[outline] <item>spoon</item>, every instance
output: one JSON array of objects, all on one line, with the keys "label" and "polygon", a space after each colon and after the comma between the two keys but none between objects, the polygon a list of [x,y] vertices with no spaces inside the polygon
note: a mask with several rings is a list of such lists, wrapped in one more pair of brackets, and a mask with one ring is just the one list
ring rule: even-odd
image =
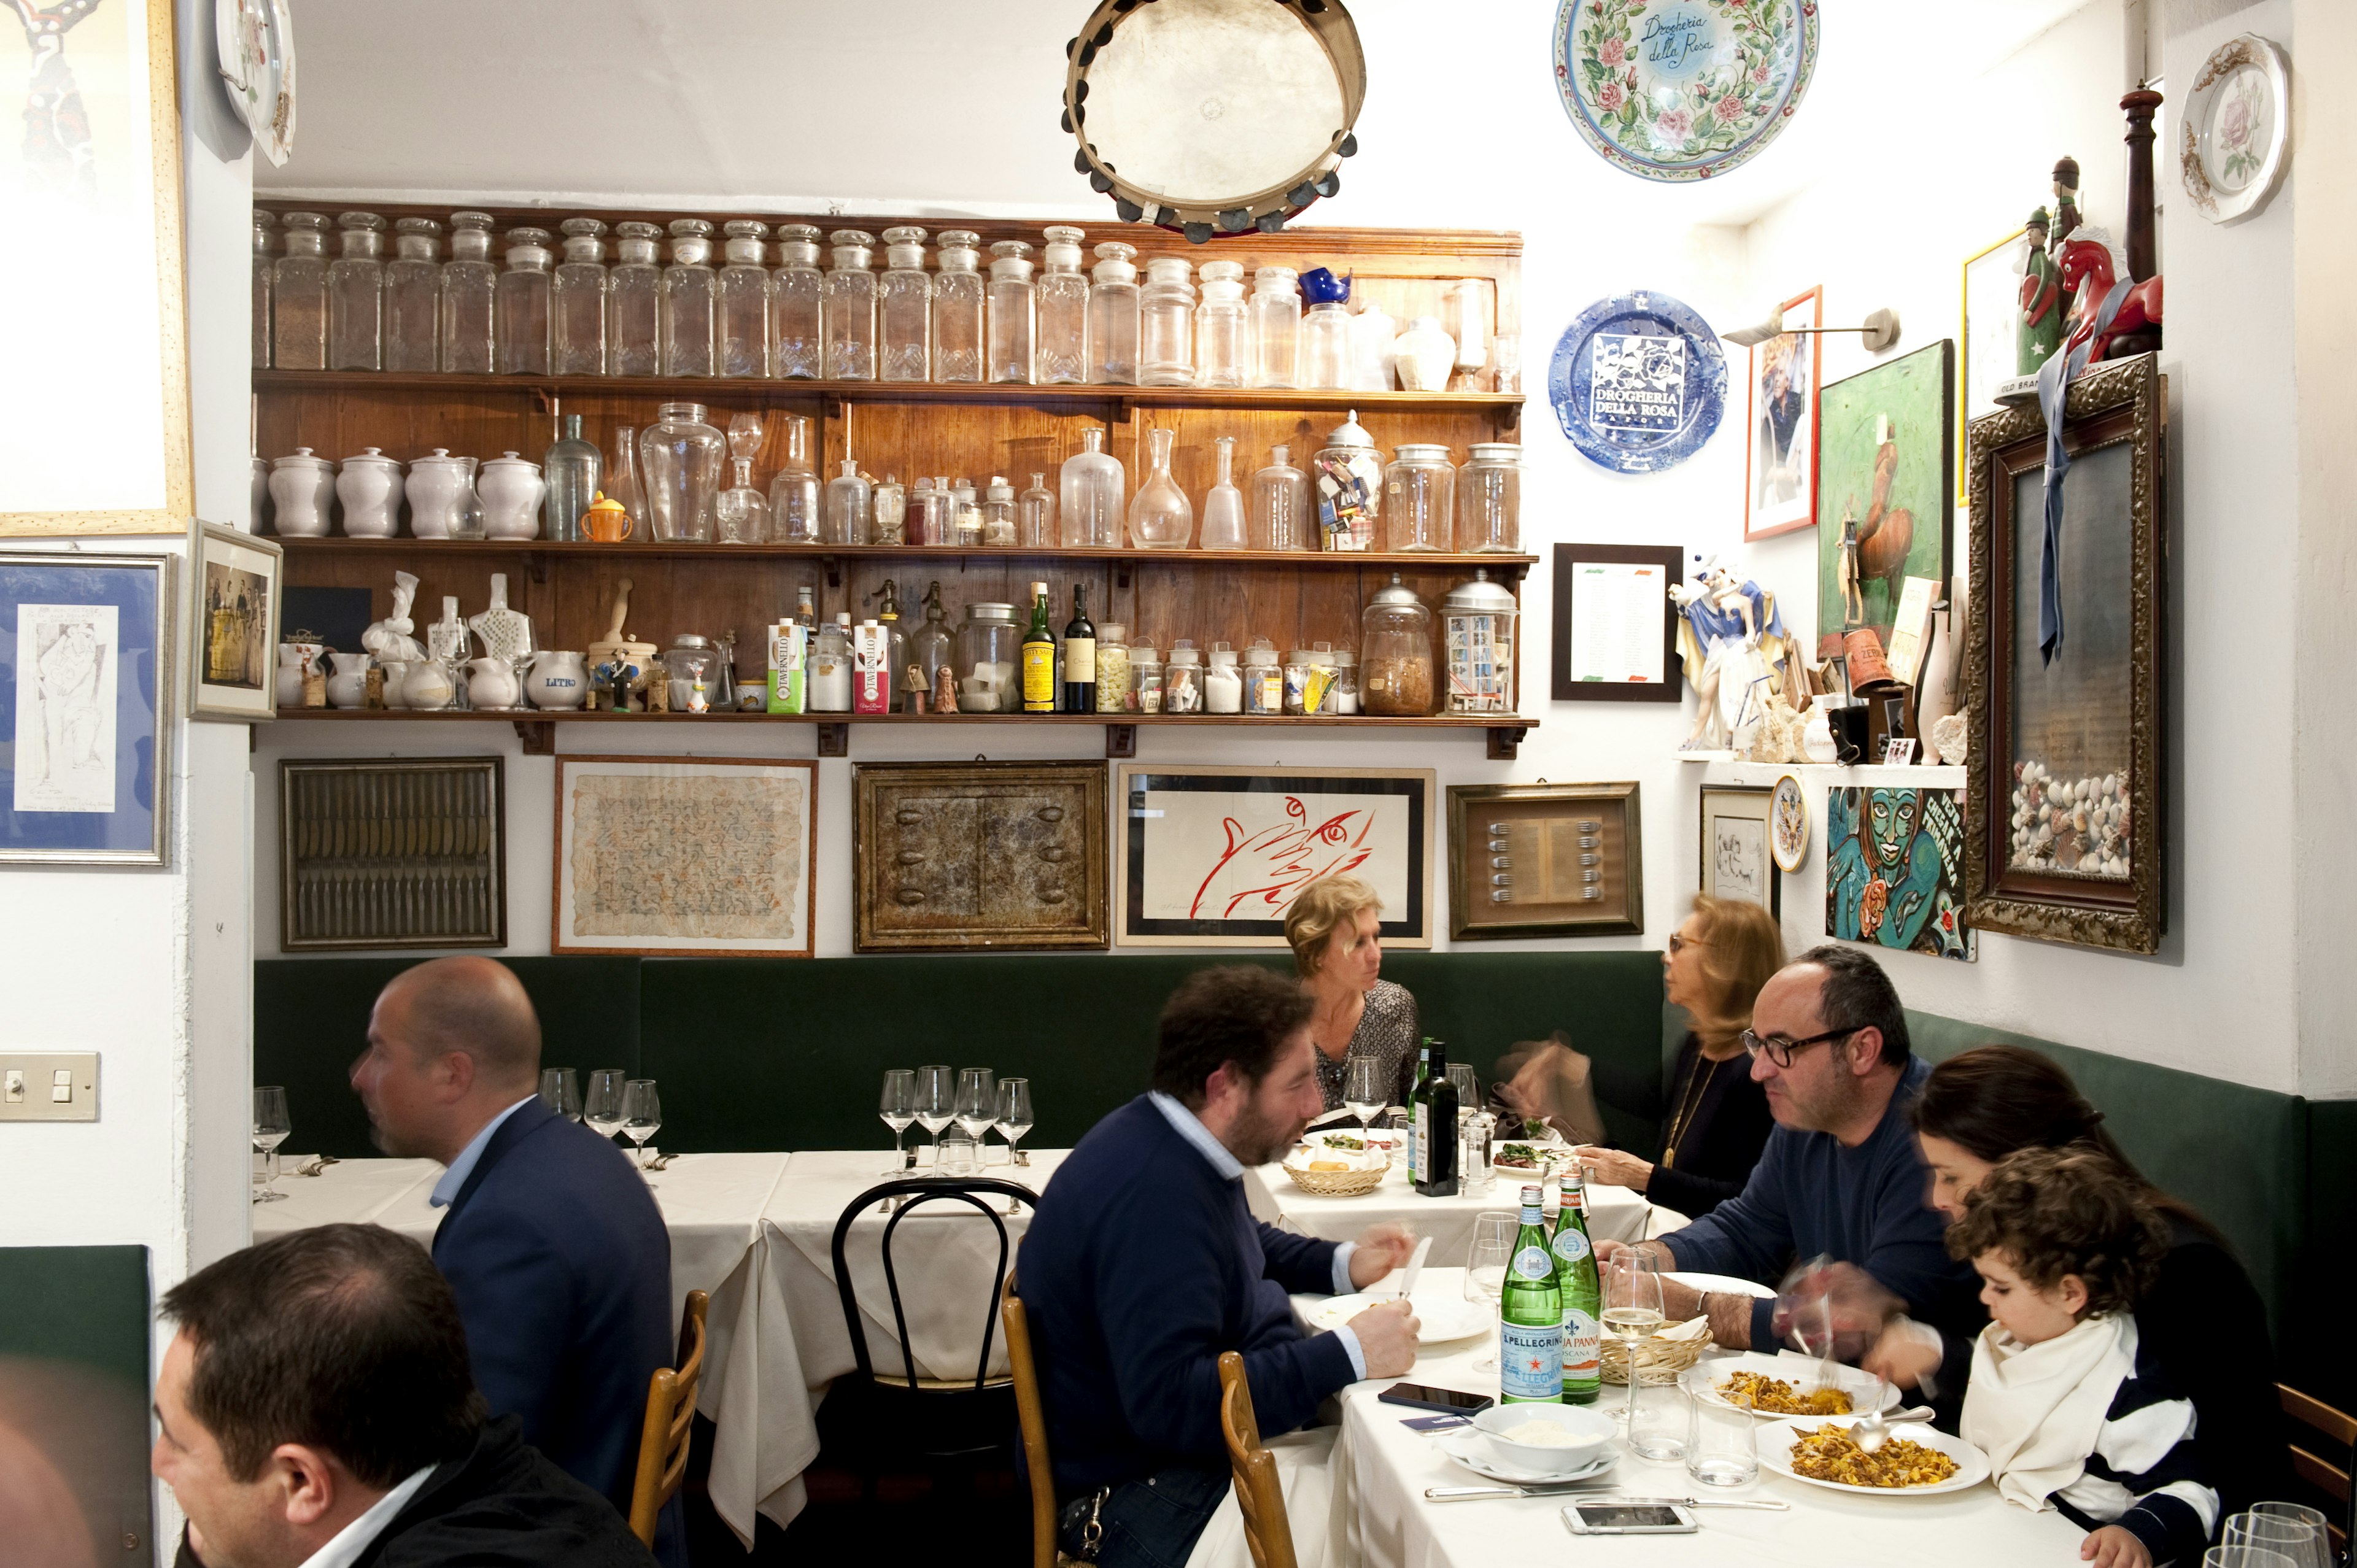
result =
[{"label": "spoon", "polygon": [[[1878,1411],[1868,1412],[1851,1423],[1850,1434],[1852,1439],[1862,1451],[1869,1454],[1878,1451],[1889,1438],[1889,1425],[1893,1423],[1918,1422],[1931,1420],[1935,1412],[1928,1406],[1917,1406],[1885,1412]],[[1880,1402],[1878,1387],[1877,1402]]]}]

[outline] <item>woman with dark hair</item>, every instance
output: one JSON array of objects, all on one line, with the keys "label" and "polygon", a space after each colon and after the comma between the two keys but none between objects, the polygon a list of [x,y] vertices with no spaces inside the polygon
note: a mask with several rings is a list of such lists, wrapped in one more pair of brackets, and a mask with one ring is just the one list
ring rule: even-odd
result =
[{"label": "woman with dark hair", "polygon": [[[2280,1420],[2263,1303],[2222,1236],[2192,1208],[2158,1189],[2126,1157],[2067,1073],[2049,1058],[2018,1046],[1994,1044],[1966,1051],[1934,1067],[1910,1112],[1922,1157],[1932,1173],[1928,1203],[1953,1221],[1962,1216],[1974,1193],[1996,1165],[2019,1150],[2083,1148],[2101,1152],[2136,1183],[2170,1227],[2170,1245],[2156,1283],[2135,1309],[2138,1330],[2164,1377],[2197,1411],[2195,1442],[2203,1469],[2215,1481],[2229,1516],[2265,1498],[2283,1496],[2287,1479],[2284,1445],[2274,1437]],[[1970,1359],[1970,1342],[1941,1341],[1937,1330],[1902,1319],[1887,1328],[1863,1365],[1906,1387],[1935,1369],[1949,1393],[1961,1389]]]}]

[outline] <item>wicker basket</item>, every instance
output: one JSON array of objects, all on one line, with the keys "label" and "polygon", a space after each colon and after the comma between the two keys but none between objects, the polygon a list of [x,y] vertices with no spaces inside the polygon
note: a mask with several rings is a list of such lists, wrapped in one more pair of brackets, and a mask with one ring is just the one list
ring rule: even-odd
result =
[{"label": "wicker basket", "polygon": [[[1689,1339],[1672,1340],[1655,1337],[1644,1341],[1641,1381],[1644,1387],[1673,1384],[1683,1372],[1696,1364],[1712,1341],[1706,1334]],[[1602,1338],[1599,1348],[1602,1382],[1623,1386],[1628,1382],[1628,1342],[1609,1336]]]},{"label": "wicker basket", "polygon": [[1304,1192],[1319,1197],[1343,1197],[1361,1196],[1375,1191],[1389,1172],[1387,1163],[1371,1168],[1339,1172],[1302,1170],[1289,1164],[1283,1167],[1289,1179]]}]

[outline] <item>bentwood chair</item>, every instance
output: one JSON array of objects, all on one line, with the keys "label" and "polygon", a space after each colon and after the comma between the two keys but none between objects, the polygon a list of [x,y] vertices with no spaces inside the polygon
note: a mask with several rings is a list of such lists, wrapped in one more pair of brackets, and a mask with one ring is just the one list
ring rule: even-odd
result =
[{"label": "bentwood chair", "polygon": [[1229,1350],[1219,1357],[1222,1431],[1232,1468],[1235,1491],[1254,1568],[1298,1568],[1275,1456],[1263,1446],[1242,1355]]},{"label": "bentwood chair", "polygon": [[1025,1305],[1016,1294],[1016,1276],[1009,1273],[1001,1308],[1018,1419],[1019,1439],[1030,1498],[1033,1568],[1065,1568],[1076,1561],[1066,1556],[1058,1547],[1058,1510],[1035,1355]]},{"label": "bentwood chair", "polygon": [[676,1369],[660,1369],[651,1375],[630,1513],[630,1529],[651,1550],[661,1511],[679,1491],[684,1477],[707,1340],[708,1294],[694,1290],[686,1296]]},{"label": "bentwood chair", "polygon": [[2357,1467],[2357,1419],[2309,1395],[2278,1383],[2279,1402],[2286,1415],[2323,1440],[2315,1446],[2330,1444],[2329,1458],[2303,1444],[2315,1440],[2295,1433],[2289,1444],[2293,1472],[2299,1481],[2319,1495],[2299,1500],[2334,1505],[2322,1509],[2330,1521],[2328,1528],[2336,1559],[2348,1549],[2352,1528],[2357,1528],[2357,1517],[2352,1516],[2352,1467]]}]

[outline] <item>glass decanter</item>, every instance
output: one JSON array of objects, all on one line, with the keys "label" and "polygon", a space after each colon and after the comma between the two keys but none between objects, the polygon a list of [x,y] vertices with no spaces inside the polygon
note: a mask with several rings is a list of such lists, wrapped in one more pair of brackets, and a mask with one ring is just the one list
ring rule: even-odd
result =
[{"label": "glass decanter", "polygon": [[602,488],[605,497],[622,509],[632,526],[646,524],[648,519],[644,489],[640,479],[639,443],[635,430],[625,424],[617,428],[615,452]]},{"label": "glass decanter", "polygon": [[856,459],[844,458],[839,475],[827,482],[823,497],[821,532],[824,543],[863,546],[870,542],[869,514],[872,503],[872,489],[869,481],[860,474]]},{"label": "glass decanter", "polygon": [[1253,371],[1250,384],[1259,388],[1290,388],[1297,385],[1297,353],[1301,306],[1295,268],[1265,265],[1254,272],[1255,291],[1250,302],[1253,329]]},{"label": "glass decanter", "polygon": [[1118,547],[1124,524],[1125,475],[1118,458],[1103,451],[1104,431],[1092,425],[1082,431],[1082,450],[1065,460],[1060,473],[1061,543],[1065,547]]},{"label": "glass decanter", "polygon": [[1024,548],[1054,548],[1060,543],[1056,522],[1057,497],[1044,486],[1044,474],[1035,473],[1030,476],[1031,485],[1017,498],[1017,543]]},{"label": "glass decanter", "polygon": [[993,244],[988,290],[989,380],[995,382],[1028,383],[1033,380],[1033,355],[1036,318],[1031,246],[1021,241],[1005,241]]},{"label": "glass decanter", "polygon": [[877,278],[869,266],[874,237],[864,231],[845,229],[831,233],[833,265],[825,276],[825,364],[827,379],[873,381],[877,373],[877,338],[876,308]]},{"label": "glass decanter", "polygon": [[1193,384],[1195,374],[1190,344],[1190,325],[1195,295],[1189,279],[1190,264],[1183,256],[1151,258],[1147,266],[1148,280],[1139,296],[1139,383],[1149,386],[1185,386]]},{"label": "glass decanter", "polygon": [[1132,546],[1140,549],[1184,549],[1191,542],[1194,520],[1191,505],[1171,475],[1169,465],[1174,433],[1165,426],[1147,431],[1149,472],[1128,507],[1127,519]]},{"label": "glass decanter", "polygon": [[1206,495],[1200,543],[1201,549],[1224,551],[1242,550],[1248,546],[1242,492],[1232,483],[1232,465],[1235,437],[1224,436],[1216,439],[1216,480]]},{"label": "glass decanter", "polygon": [[936,382],[978,382],[984,380],[985,281],[975,270],[980,236],[972,231],[956,230],[941,231],[932,298],[933,379]]},{"label": "glass decanter", "polygon": [[662,272],[660,323],[662,373],[668,376],[712,377],[716,370],[714,308],[716,274],[709,263],[713,226],[706,220],[690,218],[672,220],[672,263]]},{"label": "glass decanter", "polygon": [[582,416],[569,413],[559,417],[559,438],[546,450],[542,469],[546,486],[544,500],[544,536],[554,542],[571,542],[581,540],[580,518],[598,495],[603,477],[603,457],[596,446],[582,437]]},{"label": "glass decanter", "polygon": [[549,371],[551,336],[551,234],[538,228],[518,228],[508,231],[507,269],[498,279],[495,317],[498,369],[501,374],[545,374]]},{"label": "glass decanter", "polygon": [[751,481],[752,458],[744,456],[733,458],[734,484],[716,497],[714,503],[715,538],[720,543],[759,544],[769,542],[769,503]]},{"label": "glass decanter", "polygon": [[327,367],[328,309],[325,251],[328,219],[317,212],[297,211],[285,214],[285,252],[274,267],[273,362],[277,368],[319,370]]},{"label": "glass decanter", "polygon": [[881,381],[926,382],[931,372],[931,280],[924,268],[925,229],[902,226],[884,230],[888,265],[880,279],[878,306]]},{"label": "glass decanter", "polygon": [[731,378],[766,378],[771,375],[770,344],[770,274],[764,263],[769,226],[759,220],[738,220],[725,223],[725,263],[716,275],[715,314],[716,318],[718,374]]},{"label": "glass decanter", "polygon": [[817,266],[820,230],[808,224],[780,225],[774,232],[780,262],[770,281],[771,341],[775,376],[783,379],[820,379],[823,368],[823,278]]},{"label": "glass decanter", "polygon": [[1138,378],[1139,293],[1134,259],[1135,248],[1125,242],[1109,242],[1098,244],[1093,251],[1100,259],[1094,269],[1088,318],[1089,381],[1103,384],[1136,384]]},{"label": "glass decanter", "polygon": [[608,270],[603,263],[603,238],[608,226],[597,219],[576,217],[561,223],[562,258],[554,267],[550,296],[552,328],[552,370],[557,375],[601,375],[606,373]]},{"label": "glass decanter", "polygon": [[608,276],[607,321],[608,367],[611,375],[650,377],[661,373],[660,338],[662,273],[658,261],[662,228],[646,221],[624,221],[616,225],[617,261]]},{"label": "glass decanter", "polygon": [[271,362],[272,335],[272,294],[274,261],[271,254],[275,217],[265,209],[256,208],[252,212],[252,362],[254,369],[266,368]]},{"label": "glass decanter", "polygon": [[1201,266],[1201,302],[1196,309],[1196,385],[1207,387],[1239,388],[1246,385],[1251,366],[1247,312],[1240,263],[1215,260]]},{"label": "glass decanter", "polygon": [[441,224],[430,219],[409,217],[395,222],[395,257],[386,263],[384,273],[384,368],[389,371],[434,371],[439,367],[439,319],[441,269],[438,256]]},{"label": "glass decanter", "polygon": [[1249,547],[1254,550],[1293,551],[1316,548],[1317,521],[1306,473],[1289,464],[1289,447],[1282,445],[1271,448],[1271,463],[1254,475],[1250,495]]},{"label": "glass decanter", "polygon": [[819,542],[821,516],[819,481],[809,462],[807,447],[810,421],[805,416],[789,415],[785,419],[789,449],[785,464],[775,473],[769,493],[772,539],[780,543],[808,543]]},{"label": "glass decanter", "polygon": [[1077,228],[1059,225],[1045,229],[1044,270],[1036,285],[1035,379],[1041,384],[1085,383],[1089,377],[1088,328],[1090,311],[1089,278],[1082,270],[1083,231]]},{"label": "glass decanter", "polygon": [[980,509],[981,525],[981,543],[986,547],[1015,547],[1017,543],[1015,490],[1002,477],[994,476],[984,491]]},{"label": "glass decanter", "polygon": [[722,432],[706,422],[705,404],[669,402],[659,406],[657,422],[640,435],[639,451],[650,536],[657,542],[709,542],[714,535],[714,509],[726,446]]},{"label": "glass decanter", "polygon": [[329,318],[329,369],[378,371],[382,365],[382,251],[386,223],[379,214],[350,210],[339,216],[341,254],[328,268]]},{"label": "glass decanter", "polygon": [[490,260],[493,218],[479,211],[460,211],[451,216],[451,258],[442,267],[440,320],[442,340],[440,370],[447,372],[490,374],[494,368],[493,315],[498,270]]}]

